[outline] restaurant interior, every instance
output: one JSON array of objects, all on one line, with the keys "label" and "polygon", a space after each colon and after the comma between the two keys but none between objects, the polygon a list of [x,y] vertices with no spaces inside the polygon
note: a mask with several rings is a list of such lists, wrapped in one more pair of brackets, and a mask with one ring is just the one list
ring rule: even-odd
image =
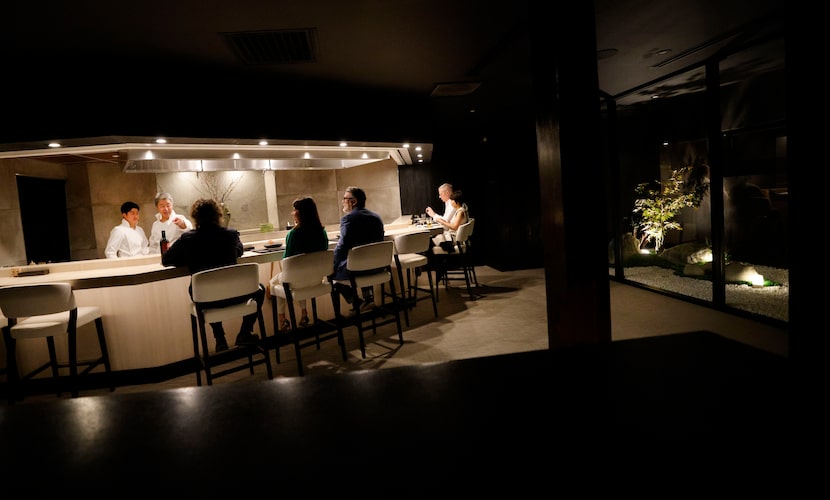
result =
[{"label": "restaurant interior", "polygon": [[[111,449],[140,445],[169,408],[186,413],[192,426],[181,432],[206,453],[191,464],[180,449],[159,460],[158,478],[171,478],[170,467],[204,471],[246,434],[241,429],[223,430],[227,438],[201,441],[210,423],[170,401],[180,397],[229,423],[234,413],[223,401],[245,402],[248,411],[291,425],[306,442],[285,430],[255,425],[264,442],[283,442],[301,465],[314,462],[367,461],[393,456],[408,463],[427,448],[451,450],[438,464],[474,463],[484,471],[495,467],[479,438],[485,432],[515,457],[522,439],[554,454],[590,459],[585,447],[640,447],[653,452],[649,466],[669,469],[656,456],[684,459],[731,439],[744,448],[732,451],[758,470],[811,427],[794,425],[806,403],[789,397],[814,379],[794,376],[824,370],[806,290],[805,262],[792,254],[791,218],[803,217],[809,183],[801,164],[813,147],[802,128],[788,122],[787,109],[801,98],[791,60],[793,14],[783,2],[605,1],[547,6],[535,1],[503,2],[500,9],[482,9],[473,0],[402,2],[398,10],[372,2],[305,2],[303,6],[248,0],[225,5],[185,1],[162,16],[147,6],[118,7],[92,0],[87,15],[63,4],[43,15],[32,5],[20,5],[4,33],[4,61],[12,70],[11,99],[0,132],[0,264],[8,273],[26,266],[101,259],[108,230],[119,222],[118,206],[128,198],[139,203],[144,227],[153,222],[155,192],[170,191],[180,213],[205,193],[223,197],[231,222],[249,242],[283,237],[294,197],[313,195],[328,231],[337,231],[341,190],[355,184],[367,190],[369,206],[391,225],[439,204],[436,188],[445,181],[462,190],[475,220],[473,263],[489,273],[541,270],[544,276],[544,317],[547,348],[391,369],[323,376],[292,377],[286,384],[219,384],[197,392],[124,394],[102,406],[128,424],[144,421],[133,435],[118,427],[108,438]],[[788,332],[786,354],[772,354],[693,327],[666,335],[613,342],[610,291],[622,285]],[[38,404],[3,407],[2,439],[20,453],[24,445],[10,430],[30,416],[42,424],[48,417]],[[66,476],[94,463],[116,478],[125,474],[111,463],[116,451],[102,451],[68,466]],[[233,452],[223,466],[231,475],[266,468]],[[376,448],[319,426],[335,426],[339,418],[353,424]],[[29,243],[46,219],[61,245]],[[36,195],[36,223],[23,219],[23,188]],[[72,426],[73,400],[57,399],[59,419]],[[407,440],[386,440],[385,425],[402,427]],[[125,17],[146,28],[138,38],[123,31]],[[439,473],[422,486],[459,483]],[[53,462],[72,444],[63,442],[50,449]],[[176,449],[174,436],[163,436],[159,449]],[[714,456],[712,468],[729,467],[727,459]],[[21,185],[21,177],[40,180],[32,186]],[[493,418],[469,416],[490,410]]]}]

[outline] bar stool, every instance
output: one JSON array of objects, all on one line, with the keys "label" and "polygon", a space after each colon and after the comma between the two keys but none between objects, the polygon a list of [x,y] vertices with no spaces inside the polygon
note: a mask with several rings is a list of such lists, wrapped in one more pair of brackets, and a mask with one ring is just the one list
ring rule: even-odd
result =
[{"label": "bar stool", "polygon": [[[348,280],[334,280],[335,287],[350,287],[354,296],[358,297],[362,288],[380,286],[380,305],[376,300],[374,309],[363,311],[357,300],[353,301],[352,306],[354,314],[351,323],[357,327],[362,358],[366,358],[366,350],[364,334],[364,323],[371,320],[374,335],[378,326],[395,323],[400,344],[403,344],[402,328],[400,318],[400,299],[396,291],[391,269],[393,256],[394,242],[389,240],[352,247],[347,255],[347,264]],[[336,318],[343,324],[347,324],[347,319],[341,315],[339,296],[333,302]],[[393,302],[388,305],[384,302],[388,296]],[[379,317],[391,315],[388,319],[378,321]],[[385,291],[388,283],[390,291]]]},{"label": "bar stool", "polygon": [[[68,282],[8,286],[0,288],[0,308],[8,323],[2,328],[7,357],[7,369],[9,384],[9,402],[23,401],[22,385],[49,367],[57,387],[57,396],[61,396],[60,368],[68,368],[70,390],[72,398],[79,397],[79,378],[90,373],[98,365],[104,365],[110,391],[115,391],[100,308],[96,306],[77,306],[74,293]],[[49,355],[49,361],[21,376],[17,363],[16,348],[18,340],[45,338]],[[100,352],[100,356],[94,359],[78,361],[77,356],[77,339],[78,329],[90,323],[95,324]],[[68,362],[58,361],[55,340],[59,337],[65,337],[67,341]],[[78,367],[83,367],[79,374]]]},{"label": "bar stool", "polygon": [[[202,386],[201,371],[204,370],[207,384],[212,385],[213,379],[246,369],[253,375],[255,366],[265,364],[269,380],[273,378],[271,360],[265,341],[266,331],[260,303],[256,299],[259,293],[263,293],[259,279],[259,266],[255,263],[245,263],[226,266],[197,272],[191,276],[191,292],[192,302],[190,314],[194,355],[199,364],[196,371],[197,385]],[[212,353],[209,348],[206,331],[207,324],[243,317],[250,314],[256,314],[260,331],[260,341],[255,344],[238,346],[228,351]],[[247,364],[230,363],[247,356]],[[230,366],[215,372],[211,369],[222,365]]]},{"label": "bar stool", "polygon": [[[303,348],[314,346],[319,350],[321,342],[336,338],[339,344],[343,361],[348,359],[341,325],[336,316],[333,321],[321,320],[318,315],[317,297],[328,296],[332,301],[340,300],[328,278],[333,272],[334,250],[323,251],[294,255],[281,260],[282,270],[280,276],[272,279],[270,285],[273,320],[275,335],[283,335],[294,345],[299,375],[304,375],[304,370],[301,352]],[[295,307],[296,301],[311,300],[311,324],[305,328],[300,328]],[[281,331],[278,319],[279,310],[277,303],[278,296],[286,301],[290,319],[291,329],[287,332]],[[276,347],[278,363],[280,344],[277,341]]]},{"label": "bar stool", "polygon": [[474,264],[471,258],[471,251],[470,238],[473,232],[475,219],[471,219],[466,223],[461,225],[456,232],[451,252],[439,246],[432,247],[432,252],[436,259],[437,271],[448,290],[450,280],[464,280],[470,300],[481,298],[479,294],[473,292],[473,283],[477,291],[479,287]]},{"label": "bar stool", "polygon": [[[438,317],[436,290],[434,284],[427,254],[429,252],[432,234],[426,230],[394,236],[394,252],[392,265],[397,271],[401,292],[401,297],[404,301],[404,316],[406,326],[410,326],[409,315],[409,310],[413,308],[419,300],[431,299],[435,318]],[[418,276],[425,273],[428,279],[429,288],[418,287]],[[418,291],[425,292],[429,295],[417,296]]]}]

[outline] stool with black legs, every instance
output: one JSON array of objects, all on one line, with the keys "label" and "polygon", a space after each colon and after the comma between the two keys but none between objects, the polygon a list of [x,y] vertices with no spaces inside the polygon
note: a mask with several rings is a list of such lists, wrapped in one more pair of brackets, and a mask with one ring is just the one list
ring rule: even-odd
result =
[{"label": "stool with black legs", "polygon": [[[353,297],[352,305],[353,317],[347,318],[341,314],[339,297],[334,302],[335,314],[342,325],[353,325],[357,327],[362,358],[366,358],[366,347],[364,335],[366,321],[371,321],[373,335],[377,333],[377,327],[395,322],[399,343],[403,344],[402,326],[400,319],[401,300],[397,293],[391,269],[393,255],[394,241],[388,240],[357,246],[349,250],[347,261],[348,280],[334,280],[335,290],[342,290]],[[370,308],[359,299],[361,289],[377,286],[380,288],[380,303],[377,302],[378,294]],[[384,299],[391,298],[391,303],[387,304]]]},{"label": "stool with black legs", "polygon": [[471,252],[472,248],[470,238],[473,232],[475,219],[471,218],[468,222],[460,225],[451,244],[431,247],[438,275],[438,279],[444,282],[445,289],[449,289],[449,282],[453,280],[464,280],[469,300],[476,300],[482,296],[478,293],[479,286]]},{"label": "stool with black legs", "polygon": [[[253,374],[255,366],[265,364],[268,378],[273,378],[272,367],[265,337],[266,333],[260,297],[264,297],[264,288],[259,281],[259,266],[255,263],[245,263],[226,266],[197,272],[191,276],[191,293],[192,303],[190,313],[194,356],[198,364],[196,371],[197,385],[201,385],[201,371],[204,370],[207,384],[211,385],[214,378],[247,369]],[[255,313],[260,332],[259,341],[252,343],[248,343],[220,352],[211,349],[207,339],[206,326],[211,323],[215,323],[246,316]],[[246,363],[233,363],[242,358],[248,358]],[[227,366],[217,372],[212,369],[223,365]]]},{"label": "stool with black legs", "polygon": [[[410,326],[409,311],[421,300],[431,300],[435,318],[438,317],[436,290],[433,280],[428,254],[432,235],[428,230],[414,232],[394,236],[394,252],[392,266],[397,272],[401,293],[401,297],[404,301],[404,315],[406,326]],[[418,277],[423,274],[427,274],[428,288],[418,286]],[[418,298],[418,291],[426,293]]]},{"label": "stool with black legs", "polygon": [[[278,338],[276,345],[278,363],[280,344],[279,337],[284,337],[294,346],[299,376],[305,375],[301,350],[314,345],[319,351],[321,342],[337,338],[343,361],[348,359],[341,325],[336,316],[332,321],[319,319],[317,304],[317,298],[327,296],[332,300],[339,300],[328,277],[333,273],[333,250],[322,251],[293,255],[281,260],[282,271],[277,280],[276,276],[270,283],[271,299],[275,334]],[[295,304],[306,299],[311,302],[311,322],[305,327],[301,327],[298,320]],[[281,329],[278,318],[279,310],[278,297],[286,301],[291,325],[287,331]]]},{"label": "stool with black legs", "polygon": [[[69,369],[69,390],[73,398],[79,396],[79,378],[88,374],[99,365],[103,365],[110,391],[115,389],[111,374],[111,368],[101,310],[96,306],[78,306],[71,285],[67,283],[46,283],[0,287],[0,308],[8,323],[2,328],[7,358],[7,371],[9,383],[9,402],[23,401],[25,384],[38,374],[49,368],[56,383],[57,396],[61,395],[60,369]],[[18,341],[45,338],[50,360],[25,374],[19,374],[16,349]],[[90,360],[77,360],[77,337],[80,329],[89,324],[94,324],[101,356]],[[56,339],[66,339],[67,362],[59,361]]]}]

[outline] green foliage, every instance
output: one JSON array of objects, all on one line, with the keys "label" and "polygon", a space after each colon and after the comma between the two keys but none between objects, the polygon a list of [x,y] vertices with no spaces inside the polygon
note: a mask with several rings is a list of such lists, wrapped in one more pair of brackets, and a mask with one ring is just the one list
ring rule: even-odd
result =
[{"label": "green foliage", "polygon": [[635,199],[633,213],[641,215],[637,226],[643,235],[643,241],[655,241],[655,251],[659,252],[663,244],[667,230],[679,230],[683,227],[673,219],[682,208],[699,206],[709,184],[699,185],[689,193],[684,190],[685,181],[692,168],[687,166],[676,170],[672,170],[671,176],[663,183],[656,181],[652,183],[641,183],[636,186],[635,193],[641,197]]}]

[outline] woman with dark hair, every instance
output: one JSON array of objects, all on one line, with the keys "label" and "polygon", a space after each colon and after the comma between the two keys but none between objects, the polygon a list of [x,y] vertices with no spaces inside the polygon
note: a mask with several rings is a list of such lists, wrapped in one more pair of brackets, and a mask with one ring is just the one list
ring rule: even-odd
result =
[{"label": "woman with dark hair", "polygon": [[[284,258],[299,254],[328,250],[328,234],[321,222],[316,204],[311,197],[300,197],[294,201],[292,214],[295,226],[286,234]],[[290,323],[286,318],[286,301],[281,297],[277,297],[278,322],[280,330],[288,331],[291,327]],[[308,327],[309,320],[306,300],[300,301],[301,311],[300,327]],[[279,286],[281,282],[281,273],[271,278],[271,284]]]},{"label": "woman with dark hair", "polygon": [[[166,266],[188,267],[191,274],[201,271],[236,264],[238,259],[243,253],[243,245],[238,231],[221,225],[223,213],[219,204],[214,199],[199,199],[194,202],[191,209],[191,216],[195,224],[195,229],[183,233],[176,244],[170,246],[167,252],[162,255],[162,264]],[[255,313],[243,317],[242,325],[236,339],[235,345],[249,344],[258,342],[258,335],[252,333],[257,317]],[[222,322],[210,323],[216,342],[216,352],[227,350],[228,346]],[[264,302],[265,289],[260,285],[260,294],[255,298],[260,305]]]},{"label": "woman with dark hair", "polygon": [[448,221],[440,218],[435,220],[440,224],[445,228],[443,235],[435,236],[436,245],[439,245],[441,241],[453,241],[456,232],[461,225],[469,222],[469,217],[464,200],[463,194],[461,190],[455,190],[450,196],[449,200],[454,210],[452,218]]}]

